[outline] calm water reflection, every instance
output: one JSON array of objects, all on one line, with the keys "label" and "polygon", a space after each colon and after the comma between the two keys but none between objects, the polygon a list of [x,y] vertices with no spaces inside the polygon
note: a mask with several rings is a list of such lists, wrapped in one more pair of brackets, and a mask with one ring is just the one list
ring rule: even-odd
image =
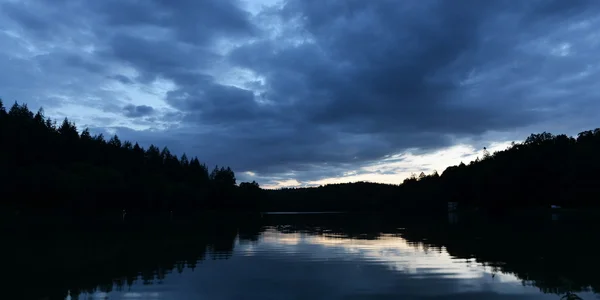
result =
[{"label": "calm water reflection", "polygon": [[[600,280],[594,273],[600,259],[592,248],[598,238],[595,224],[578,220],[556,221],[552,217],[520,222],[513,220],[461,220],[456,216],[450,219],[416,219],[391,220],[377,216],[317,216],[269,216],[248,220],[222,220],[201,225],[162,226],[151,235],[136,233],[136,229],[113,231],[105,237],[95,236],[102,242],[64,246],[70,261],[86,262],[86,257],[71,257],[72,253],[87,251],[92,247],[102,249],[89,255],[101,256],[106,251],[114,251],[115,255],[87,268],[73,267],[71,274],[65,273],[64,283],[50,276],[59,271],[40,272],[30,269],[22,273],[38,274],[28,278],[25,289],[41,289],[40,295],[66,299],[368,299],[559,299],[570,290],[583,299],[599,299],[592,289]],[[123,245],[119,252],[108,246],[108,242]],[[49,268],[43,260],[36,268]],[[39,282],[54,281],[52,288]]]}]

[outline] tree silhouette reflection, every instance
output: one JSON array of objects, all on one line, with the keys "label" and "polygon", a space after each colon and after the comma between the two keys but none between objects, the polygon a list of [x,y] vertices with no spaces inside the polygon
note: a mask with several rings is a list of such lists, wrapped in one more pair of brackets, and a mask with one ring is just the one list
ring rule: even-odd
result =
[{"label": "tree silhouette reflection", "polygon": [[3,267],[5,274],[13,274],[2,283],[9,288],[4,290],[5,297],[12,299],[64,299],[69,294],[73,300],[83,293],[126,291],[136,284],[151,285],[160,284],[172,274],[195,270],[202,267],[201,261],[228,259],[232,256],[236,243],[259,243],[261,234],[267,230],[274,229],[282,233],[302,233],[334,239],[361,239],[376,240],[384,236],[402,238],[412,247],[428,252],[441,253],[445,250],[454,258],[467,260],[488,270],[492,277],[499,273],[515,275],[525,285],[535,286],[545,293],[552,293],[567,299],[576,299],[577,293],[589,291],[596,293],[600,292],[600,279],[596,273],[600,265],[594,246],[600,226],[593,221],[575,220],[558,222],[544,219],[518,218],[503,221],[474,218],[461,218],[456,222],[450,222],[446,216],[434,217],[408,216],[396,217],[362,214],[268,215],[261,217],[233,215],[208,216],[191,222],[97,224],[77,227],[53,226],[46,224],[4,228]]}]

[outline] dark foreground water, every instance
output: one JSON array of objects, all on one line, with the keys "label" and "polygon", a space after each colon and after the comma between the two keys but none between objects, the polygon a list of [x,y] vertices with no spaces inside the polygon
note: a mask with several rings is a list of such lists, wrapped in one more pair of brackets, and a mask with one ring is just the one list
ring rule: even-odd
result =
[{"label": "dark foreground water", "polygon": [[583,299],[600,299],[596,292],[600,291],[598,222],[581,220],[577,218],[558,219],[547,216],[532,218],[488,220],[477,217],[391,217],[359,215],[316,215],[300,215],[226,216],[205,218],[202,222],[132,222],[128,224],[74,226],[22,225],[7,231],[4,249],[3,284],[4,299],[322,299],[560,299],[569,292]]}]

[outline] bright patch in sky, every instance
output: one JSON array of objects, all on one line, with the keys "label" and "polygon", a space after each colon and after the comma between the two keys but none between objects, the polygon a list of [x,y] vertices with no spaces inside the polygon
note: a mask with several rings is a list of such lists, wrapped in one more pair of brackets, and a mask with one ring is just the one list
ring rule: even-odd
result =
[{"label": "bright patch in sky", "polygon": [[[428,175],[436,171],[441,174],[446,167],[463,163],[467,164],[475,159],[483,157],[483,149],[476,149],[470,145],[456,145],[451,147],[421,155],[416,155],[410,152],[410,151],[390,159],[384,159],[381,161],[361,168],[357,171],[351,172],[361,174],[350,174],[346,176],[334,178],[328,178],[320,180],[307,182],[307,185],[314,186],[328,184],[361,181],[386,183],[391,184],[398,184],[412,175],[418,176],[422,172]],[[509,147],[511,142],[495,142],[486,149],[491,153],[497,151],[504,150]]]}]

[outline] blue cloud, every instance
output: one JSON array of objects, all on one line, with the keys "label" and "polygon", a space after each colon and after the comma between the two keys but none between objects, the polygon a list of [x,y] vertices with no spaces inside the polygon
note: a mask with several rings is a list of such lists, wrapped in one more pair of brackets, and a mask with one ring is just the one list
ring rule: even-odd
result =
[{"label": "blue cloud", "polygon": [[250,14],[240,1],[211,0],[207,1],[103,1],[63,0],[52,2],[37,0],[3,2],[0,7],[0,57],[4,72],[0,76],[0,91],[5,99],[29,102],[34,107],[43,105],[49,111],[68,111],[76,115],[88,108],[100,111],[112,120],[92,125],[117,128],[124,138],[147,141],[190,153],[211,164],[230,164],[236,171],[253,171],[260,179],[273,180],[293,176],[301,181],[336,176],[387,156],[413,149],[425,152],[453,145],[457,139],[479,140],[491,134],[520,138],[534,130],[576,131],[594,126],[600,104],[595,83],[600,78],[597,60],[600,46],[595,31],[600,4],[590,0],[565,1],[545,0],[531,2],[462,0],[458,1],[343,1],[289,0]]}]

